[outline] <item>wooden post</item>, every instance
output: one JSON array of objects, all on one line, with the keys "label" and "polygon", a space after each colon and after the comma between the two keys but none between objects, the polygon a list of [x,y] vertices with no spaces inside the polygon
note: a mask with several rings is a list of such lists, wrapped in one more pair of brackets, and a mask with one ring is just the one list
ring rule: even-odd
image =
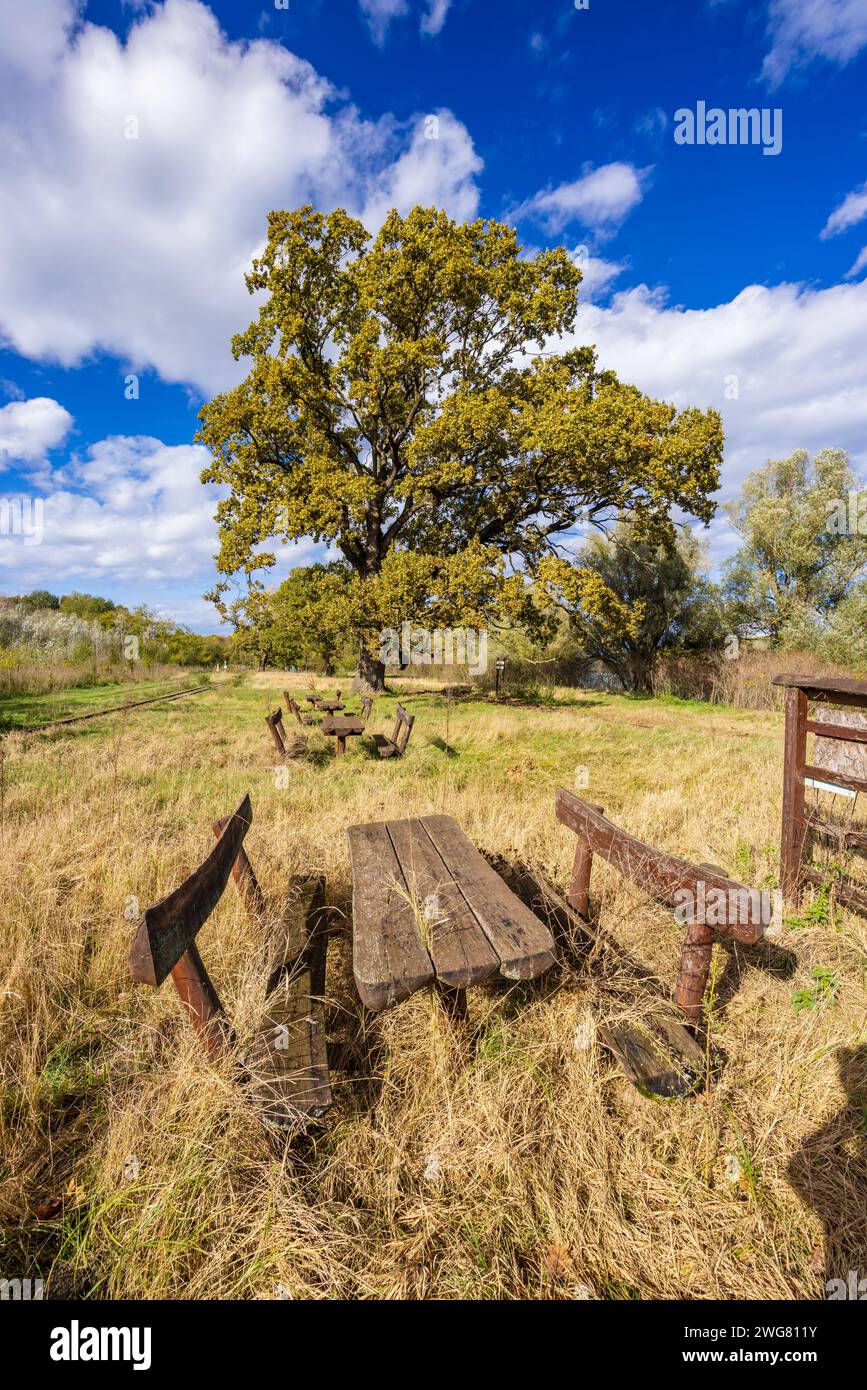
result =
[{"label": "wooden post", "polygon": [[180,999],[188,1011],[210,1057],[215,1060],[221,1057],[233,1040],[232,1031],[226,1019],[219,999],[208,975],[195,943],[191,943],[171,971],[172,979]]},{"label": "wooden post", "polygon": [[784,749],[784,771],[780,868],[780,883],[784,898],[798,904],[800,897],[800,873],[805,833],[804,817],[805,802],[804,768],[806,763],[807,717],[808,700],[804,689],[789,686],[786,691],[786,715]]},{"label": "wooden post", "polygon": [[694,920],[687,925],[674,997],[676,1004],[690,1024],[697,1025],[701,1022],[702,1003],[710,969],[713,940],[713,928]]},{"label": "wooden post", "polygon": [[[255,923],[261,923],[267,914],[267,904],[246,852],[242,845],[232,866],[231,872],[249,916]],[[212,823],[213,832],[218,840],[221,836],[229,818],[221,818]]]},{"label": "wooden post", "polygon": [[592,852],[589,841],[578,835],[573,863],[571,886],[568,898],[569,905],[583,918],[587,920],[589,908],[589,891],[592,862]]},{"label": "wooden post", "polygon": [[273,715],[266,716],[266,722],[270,731],[275,744],[282,757],[285,753],[285,746],[281,737],[279,729],[277,727],[278,720],[281,714],[280,709]]}]

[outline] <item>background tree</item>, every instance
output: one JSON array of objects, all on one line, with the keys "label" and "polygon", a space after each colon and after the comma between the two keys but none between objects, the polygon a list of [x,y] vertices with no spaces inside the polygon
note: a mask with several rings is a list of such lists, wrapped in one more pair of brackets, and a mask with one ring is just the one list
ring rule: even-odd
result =
[{"label": "background tree", "polygon": [[282,666],[301,666],[332,675],[355,630],[350,615],[350,597],[351,573],[346,565],[338,563],[295,568],[271,597],[270,605],[272,614],[271,645],[274,659]]},{"label": "background tree", "polygon": [[744,538],[744,546],[726,563],[724,587],[732,626],[745,635],[768,635],[774,645],[793,645],[796,633],[822,632],[828,620],[867,569],[867,491],[860,491],[846,452],[828,448],[817,454],[811,468],[809,452],[801,449],[752,473],[743,484],[741,495],[726,508],[736,531]]},{"label": "background tree", "polygon": [[[244,382],[203,407],[199,437],[212,454],[203,479],[229,488],[218,506],[220,584],[211,596],[225,613],[229,581],[236,576],[254,589],[274,557],[266,543],[309,537],[334,544],[366,594],[358,606],[358,684],[381,689],[384,671],[376,647],[385,609],[393,612],[407,569],[403,556],[426,556],[439,566],[474,543],[487,568],[490,604],[500,602],[498,556],[514,556],[532,572],[555,538],[584,514],[593,522],[625,511],[650,527],[662,524],[674,502],[706,521],[714,511],[708,495],[717,485],[723,438],[718,415],[656,402],[597,367],[591,348],[532,358],[531,351],[573,328],[580,274],[562,248],[523,258],[514,230],[496,222],[455,223],[441,211],[417,207],[404,218],[392,210],[375,239],[341,209],[327,216],[306,208],[269,214],[267,246],[246,279],[249,291],[264,296],[256,320],[232,341],[234,355],[252,362]],[[457,585],[448,619],[453,625],[468,621]]]},{"label": "background tree", "polygon": [[664,650],[696,650],[721,641],[720,606],[714,588],[702,573],[702,547],[689,530],[657,539],[644,538],[633,524],[622,522],[616,526],[611,537],[591,536],[585,543],[575,564],[558,557],[544,560],[540,571],[549,595],[568,612],[581,648],[615,674],[628,691],[652,694],[654,666]]}]

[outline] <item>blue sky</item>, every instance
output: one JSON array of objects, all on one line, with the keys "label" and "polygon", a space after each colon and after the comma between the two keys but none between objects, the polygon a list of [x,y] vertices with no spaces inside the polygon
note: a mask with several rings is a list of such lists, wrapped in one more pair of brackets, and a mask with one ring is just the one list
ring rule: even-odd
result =
[{"label": "blue sky", "polygon": [[[514,220],[528,248],[564,243],[587,272],[575,339],[598,344],[601,360],[657,396],[721,409],[728,436],[722,498],[754,467],[796,448],[846,447],[863,473],[867,416],[867,0],[670,0],[593,0],[582,10],[570,0],[288,0],[288,5],[178,0],[147,4],[100,0],[0,0],[0,496],[43,504],[41,534],[0,535],[0,591],[84,588],[131,604],[144,601],[202,631],[216,630],[216,616],[200,597],[213,581],[214,495],[197,482],[203,454],[192,442],[200,402],[239,377],[227,342],[251,317],[242,272],[261,243],[268,209],[307,202],[350,208],[374,231],[388,207],[435,202],[461,218],[480,214]],[[707,106],[780,111],[781,150],[770,156],[757,144],[677,144],[676,112]],[[716,563],[735,543],[721,516],[706,535]],[[302,545],[281,554],[277,576],[318,552]],[[128,375],[138,377],[137,398],[127,399]]]}]

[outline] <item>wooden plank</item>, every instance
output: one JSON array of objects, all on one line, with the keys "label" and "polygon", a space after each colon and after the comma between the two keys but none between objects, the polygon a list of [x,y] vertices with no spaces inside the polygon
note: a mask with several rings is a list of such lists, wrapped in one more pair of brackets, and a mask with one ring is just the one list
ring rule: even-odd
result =
[{"label": "wooden plank", "polygon": [[[839,740],[852,743],[867,744],[867,716],[861,716],[863,723],[860,727],[839,722],[842,715],[849,712],[843,711],[837,712],[838,723],[820,718],[826,712],[821,706],[816,712],[816,719],[807,719],[806,726],[807,732],[825,740]],[[849,717],[854,719],[858,718],[858,711],[849,713]]]},{"label": "wooden plank", "polygon": [[[626,1075],[641,1092],[664,1098],[687,1095],[696,1090],[701,1081],[704,1070],[704,1056],[694,1039],[689,1038],[694,1051],[687,1053],[690,1059],[689,1064],[647,1026],[631,1021],[600,1026],[597,1031],[598,1041],[612,1052]],[[690,1038],[684,1027],[683,1033]]]},{"label": "wooden plank", "polygon": [[407,887],[384,822],[349,826],[347,831],[353,871],[353,973],[362,1002],[373,1011],[396,1004],[433,980],[436,972],[421,938],[416,918],[407,896]]},{"label": "wooden plank", "polygon": [[867,793],[867,781],[853,776],[845,775],[814,765],[806,764],[803,770],[805,778],[829,783],[833,786],[854,791]]},{"label": "wooden plank", "polygon": [[829,711],[820,707],[816,712],[816,719],[808,722],[807,726],[816,736],[813,752],[813,765],[847,778],[867,782],[867,712],[856,710],[833,711],[833,723]]},{"label": "wooden plank", "polygon": [[[687,889],[693,893],[696,904],[701,899],[699,884],[703,884],[705,897],[710,898],[713,890],[715,908],[717,892],[724,892],[727,902],[752,903],[757,892],[706,866],[698,866],[658,850],[627,834],[573,794],[561,788],[556,795],[556,813],[559,820],[588,841],[592,849],[652,895],[674,907],[677,890]],[[752,944],[763,936],[764,926],[759,922],[740,922],[740,911],[731,914],[734,920],[712,923],[715,929]]]},{"label": "wooden plank", "polygon": [[774,685],[798,688],[804,692],[810,700],[822,701],[863,707],[867,706],[867,682],[848,678],[819,678],[806,676],[782,674],[772,680]]},{"label": "wooden plank", "polygon": [[440,815],[422,817],[423,825],[500,960],[500,973],[508,979],[534,979],[554,963],[554,941],[548,929],[508,887],[475,847],[452,817]]},{"label": "wooden plank", "polygon": [[[454,989],[464,989],[480,982],[499,970],[500,961],[422,824],[418,818],[387,822],[387,828],[408,889],[425,924],[422,930],[439,982]],[[425,907],[432,904],[432,910],[426,923],[424,916]]]},{"label": "wooden plank", "polygon": [[290,1125],[325,1114],[332,1102],[328,1065],[323,998],[325,991],[325,971],[327,943],[323,877],[296,877],[291,882],[285,912],[266,943],[270,966],[267,988],[269,1007],[247,1059],[252,1097],[262,1109],[266,1120],[276,1124]]},{"label": "wooden plank", "polygon": [[249,792],[231,817],[223,833],[202,865],[173,892],[146,911],[130,951],[129,967],[134,979],[159,986],[190,946],[220,899],[252,819]]}]

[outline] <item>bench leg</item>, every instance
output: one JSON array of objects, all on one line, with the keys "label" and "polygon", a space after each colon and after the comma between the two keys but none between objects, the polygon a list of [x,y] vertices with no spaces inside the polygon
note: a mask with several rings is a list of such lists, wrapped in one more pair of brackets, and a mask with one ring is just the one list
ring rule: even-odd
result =
[{"label": "bench leg", "polygon": [[692,922],[687,925],[681,957],[674,998],[676,1004],[690,1024],[697,1025],[701,1022],[702,1003],[710,969],[713,940],[713,928],[702,923]]},{"label": "bench leg", "polygon": [[573,864],[571,887],[568,899],[569,904],[582,918],[587,919],[589,910],[589,891],[592,862],[592,853],[589,842],[578,837]]},{"label": "bench leg", "polygon": [[209,977],[197,948],[193,943],[181,957],[171,972],[174,985],[194,1024],[210,1057],[215,1060],[222,1056],[232,1041],[232,1031],[224,1015],[221,1004]]}]

